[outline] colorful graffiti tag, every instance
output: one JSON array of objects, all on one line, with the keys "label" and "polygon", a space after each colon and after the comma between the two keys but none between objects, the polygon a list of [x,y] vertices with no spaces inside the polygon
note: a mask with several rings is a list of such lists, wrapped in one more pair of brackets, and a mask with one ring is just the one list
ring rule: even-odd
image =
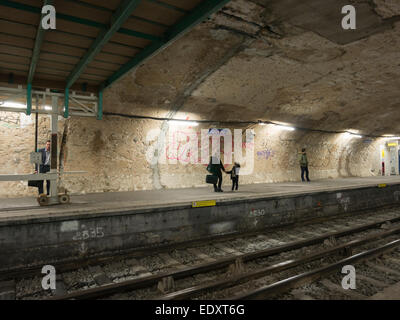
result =
[{"label": "colorful graffiti tag", "polygon": [[257,152],[257,156],[258,160],[266,160],[270,159],[275,156],[275,151],[266,149],[266,150],[259,151]]}]

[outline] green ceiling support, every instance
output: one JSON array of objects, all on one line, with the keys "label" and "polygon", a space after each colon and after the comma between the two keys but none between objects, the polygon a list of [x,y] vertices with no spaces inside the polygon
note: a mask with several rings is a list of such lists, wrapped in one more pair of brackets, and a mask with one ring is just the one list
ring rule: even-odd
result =
[{"label": "green ceiling support", "polygon": [[157,41],[161,40],[161,38],[153,35],[144,33],[137,31],[132,30],[124,28],[120,28],[118,31],[118,33],[124,34],[132,36],[139,38],[145,39],[153,41]]},{"label": "green ceiling support", "polygon": [[155,54],[169,45],[175,40],[204,20],[212,14],[219,10],[231,0],[205,0],[192,11],[182,19],[177,24],[173,26],[165,33],[163,41],[155,41],[140,52],[132,59],[124,65],[103,84],[103,87],[106,88],[132,69],[136,67]]},{"label": "green ceiling support", "polygon": [[74,84],[86,67],[101,50],[103,47],[115,33],[129,17],[132,13],[134,9],[138,6],[141,0],[124,0],[122,4],[115,12],[112,16],[111,19],[109,28],[104,28],[98,35],[95,41],[94,41],[89,49],[68,77],[66,87],[69,88]]},{"label": "green ceiling support", "polygon": [[26,115],[31,115],[32,105],[32,85],[29,83],[28,82],[27,89],[27,106]]},{"label": "green ceiling support", "polygon": [[183,18],[183,19],[173,26],[166,32],[166,36],[169,41],[176,38],[181,35],[185,32],[188,31],[203,21],[207,18],[214,13],[218,11],[226,5],[231,0],[205,0],[199,5],[190,13]]},{"label": "green ceiling support", "polygon": [[[102,29],[108,29],[109,25],[90,20],[60,13],[56,12],[56,18],[68,21]],[[29,12],[41,14],[41,8],[29,5],[7,0],[0,0],[0,6],[6,6],[12,8]],[[151,40],[155,40],[156,37],[152,35],[124,28],[120,28],[117,32],[120,33],[140,38]],[[134,0],[130,0],[130,2],[137,2]]]},{"label": "green ceiling support", "polygon": [[69,88],[67,88],[65,89],[64,106],[64,118],[68,118],[69,116]]},{"label": "green ceiling support", "polygon": [[151,2],[169,9],[180,12],[185,13],[189,12],[188,11],[184,9],[178,7],[161,1],[157,0],[148,0],[146,1]]},{"label": "green ceiling support", "polygon": [[102,120],[103,114],[103,91],[99,91],[98,103],[98,107],[97,118],[98,120]]},{"label": "green ceiling support", "polygon": [[[42,44],[44,36],[44,33],[47,31],[42,28],[42,24],[41,22],[45,14],[41,14],[41,16],[37,30],[34,48],[31,60],[28,77],[28,84],[31,84],[33,80],[37,64],[39,57]],[[43,2],[43,6],[48,5],[52,5],[53,1],[54,0],[44,0]]]}]

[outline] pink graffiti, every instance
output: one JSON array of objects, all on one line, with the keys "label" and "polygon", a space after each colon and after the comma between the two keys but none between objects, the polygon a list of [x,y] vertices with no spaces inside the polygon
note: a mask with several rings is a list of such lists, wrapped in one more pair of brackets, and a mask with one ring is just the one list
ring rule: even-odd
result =
[{"label": "pink graffiti", "polygon": [[[197,155],[197,160],[195,152],[192,149],[191,136],[193,140],[193,135],[196,134],[197,141],[198,145],[198,152],[202,151],[201,140],[201,132],[186,131],[182,131],[178,130],[173,132],[172,139],[167,142],[166,147],[166,158],[169,160],[174,160],[179,161],[185,163],[191,163],[198,164],[202,163],[201,157]],[[254,147],[254,142],[242,142],[242,148],[245,149],[252,147]],[[230,156],[224,149],[224,143],[221,143],[221,152],[226,156]],[[232,151],[234,151],[234,144],[232,140]],[[177,152],[174,154],[175,149]],[[229,166],[228,164],[223,167]],[[180,140],[178,143],[178,139]]]},{"label": "pink graffiti", "polygon": [[[195,155],[191,149],[190,138],[193,134],[193,132],[178,131],[174,131],[173,134],[172,143],[168,143],[166,147],[166,156],[168,160],[175,160],[187,163],[189,163],[194,155]],[[195,131],[197,138],[198,144],[198,148],[201,147],[200,133]],[[181,137],[186,136],[186,141],[177,143],[177,137]],[[177,150],[176,156],[170,153],[170,149]],[[197,164],[201,163],[201,159],[199,157],[193,162]]]}]

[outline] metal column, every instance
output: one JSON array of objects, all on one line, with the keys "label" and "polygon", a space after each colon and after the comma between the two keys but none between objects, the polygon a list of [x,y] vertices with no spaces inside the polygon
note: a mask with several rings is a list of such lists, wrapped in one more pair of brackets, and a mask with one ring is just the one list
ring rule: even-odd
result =
[{"label": "metal column", "polygon": [[[52,96],[52,102],[51,125],[51,162],[50,173],[57,173],[57,167],[58,145],[58,96]],[[50,192],[50,199],[49,203],[58,203],[58,176],[56,179],[51,181]]]}]

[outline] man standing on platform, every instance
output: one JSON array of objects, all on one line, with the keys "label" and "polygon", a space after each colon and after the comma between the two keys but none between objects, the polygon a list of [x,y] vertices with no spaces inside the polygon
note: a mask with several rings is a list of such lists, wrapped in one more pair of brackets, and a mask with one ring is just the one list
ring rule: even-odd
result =
[{"label": "man standing on platform", "polygon": [[[39,169],[39,173],[46,173],[50,171],[51,151],[50,152],[51,141],[47,139],[46,146],[47,147],[38,150],[42,155],[42,164],[40,164]],[[39,194],[43,194],[43,186],[44,182],[45,181],[41,180],[38,188]],[[46,180],[47,194],[48,196],[50,193],[50,180]],[[37,164],[35,173],[37,173],[38,167],[37,169]]]},{"label": "man standing on platform", "polygon": [[[223,192],[222,188],[221,190],[222,182],[222,171],[226,172],[221,160],[220,161],[220,157],[215,155],[216,156],[210,157],[210,169],[212,174],[218,177],[218,179],[217,183],[214,184],[214,191],[217,192]],[[218,186],[217,188],[217,184],[218,182]]]},{"label": "man standing on platform", "polygon": [[308,165],[308,161],[307,157],[306,150],[307,149],[303,148],[301,153],[299,153],[299,162],[301,169],[301,177],[303,182],[305,181],[304,177],[304,173],[306,173],[306,178],[308,182],[310,182],[309,175]]}]

